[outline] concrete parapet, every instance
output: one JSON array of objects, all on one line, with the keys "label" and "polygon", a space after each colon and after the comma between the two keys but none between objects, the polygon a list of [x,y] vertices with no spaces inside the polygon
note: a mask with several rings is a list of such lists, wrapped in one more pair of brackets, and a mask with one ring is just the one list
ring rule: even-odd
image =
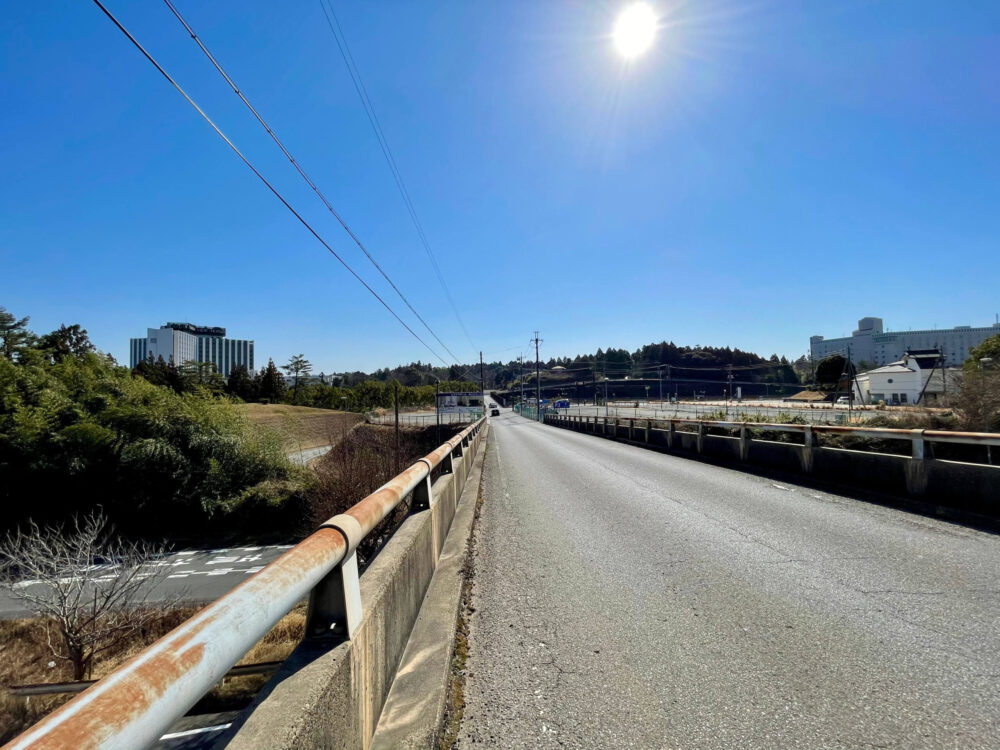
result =
[{"label": "concrete parapet", "polygon": [[430,508],[415,513],[405,520],[359,578],[364,615],[349,641],[330,637],[303,640],[215,747],[231,750],[309,750],[313,748],[355,750],[368,748],[438,562],[473,458],[488,429],[482,429],[468,448],[458,447],[451,468],[451,473],[440,476],[433,486]]},{"label": "concrete parapet", "polygon": [[[693,454],[707,459],[738,462],[745,465],[809,475],[825,481],[912,498],[925,506],[929,504],[939,513],[958,511],[973,515],[972,521],[995,523],[1000,517],[1000,466],[936,459],[931,449],[935,439],[941,440],[943,434],[914,430],[902,438],[911,442],[910,456],[817,445],[816,433],[809,424],[800,429],[802,443],[753,438],[753,430],[768,428],[751,424],[727,425],[729,429],[738,430],[738,436],[710,434],[707,423],[666,420],[654,420],[654,424],[645,423],[645,439],[630,442],[675,454]],[[564,418],[549,422],[556,426],[571,426]],[[617,428],[610,436],[619,437]]]}]

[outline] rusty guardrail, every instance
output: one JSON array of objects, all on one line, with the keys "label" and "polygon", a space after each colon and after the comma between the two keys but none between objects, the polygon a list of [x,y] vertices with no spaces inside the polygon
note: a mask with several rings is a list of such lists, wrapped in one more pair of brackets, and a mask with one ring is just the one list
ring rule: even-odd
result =
[{"label": "rusty guardrail", "polygon": [[444,472],[455,472],[455,459],[476,448],[476,438],[487,420],[481,418],[339,516],[335,516],[272,563],[157,641],[143,652],[8,743],[3,749],[62,750],[133,750],[153,744],[210,689],[272,627],[308,593],[309,597],[306,637],[336,632],[350,639],[363,617],[355,549],[368,533],[412,492],[415,507],[428,507],[431,495],[431,471],[443,463]]}]

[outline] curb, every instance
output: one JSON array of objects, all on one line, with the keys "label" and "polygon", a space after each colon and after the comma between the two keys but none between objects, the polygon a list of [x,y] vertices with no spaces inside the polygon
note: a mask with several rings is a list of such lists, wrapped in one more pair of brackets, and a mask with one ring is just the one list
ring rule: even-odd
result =
[{"label": "curb", "polygon": [[[436,746],[439,731],[443,723],[448,698],[453,651],[464,582],[463,570],[468,556],[468,541],[472,532],[486,451],[482,449],[475,459],[438,562],[389,691],[370,746],[370,750],[391,750],[395,748],[428,748]],[[482,440],[489,440],[488,426]]]}]

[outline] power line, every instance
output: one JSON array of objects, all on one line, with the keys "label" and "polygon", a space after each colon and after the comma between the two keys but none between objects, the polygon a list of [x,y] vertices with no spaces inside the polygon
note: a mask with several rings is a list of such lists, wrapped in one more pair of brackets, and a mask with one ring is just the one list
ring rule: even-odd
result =
[{"label": "power line", "polygon": [[354,270],[313,228],[291,205],[248,159],[243,154],[200,107],[99,0],[92,0],[100,9],[156,69],[188,102],[215,131],[251,171],[294,216],[397,320],[407,331],[439,360],[446,362],[441,356],[412,330],[372,287],[359,276]]},{"label": "power line", "polygon": [[418,312],[386,273],[313,181],[306,173],[301,165],[290,153],[272,129],[253,106],[245,95],[174,6],[170,0],[163,1],[209,60],[269,135],[288,160],[352,239],[410,310],[452,358],[458,364],[458,359]]},{"label": "power line", "polygon": [[327,0],[327,4],[320,0],[320,4],[337,45],[379,144],[416,231],[457,320],[471,346],[476,348],[463,321],[435,257],[390,148],[350,50],[346,39],[333,8],[332,0]]}]

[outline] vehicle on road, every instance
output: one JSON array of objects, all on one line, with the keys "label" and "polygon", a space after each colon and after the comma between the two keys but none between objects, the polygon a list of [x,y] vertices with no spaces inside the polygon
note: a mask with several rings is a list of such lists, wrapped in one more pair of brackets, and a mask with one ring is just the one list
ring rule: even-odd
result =
[{"label": "vehicle on road", "polygon": [[500,414],[499,408],[498,408],[494,405],[492,409],[491,410],[491,416],[499,416]]},{"label": "vehicle on road", "polygon": [[836,405],[850,405],[850,399],[846,396],[842,396],[836,399]]}]

